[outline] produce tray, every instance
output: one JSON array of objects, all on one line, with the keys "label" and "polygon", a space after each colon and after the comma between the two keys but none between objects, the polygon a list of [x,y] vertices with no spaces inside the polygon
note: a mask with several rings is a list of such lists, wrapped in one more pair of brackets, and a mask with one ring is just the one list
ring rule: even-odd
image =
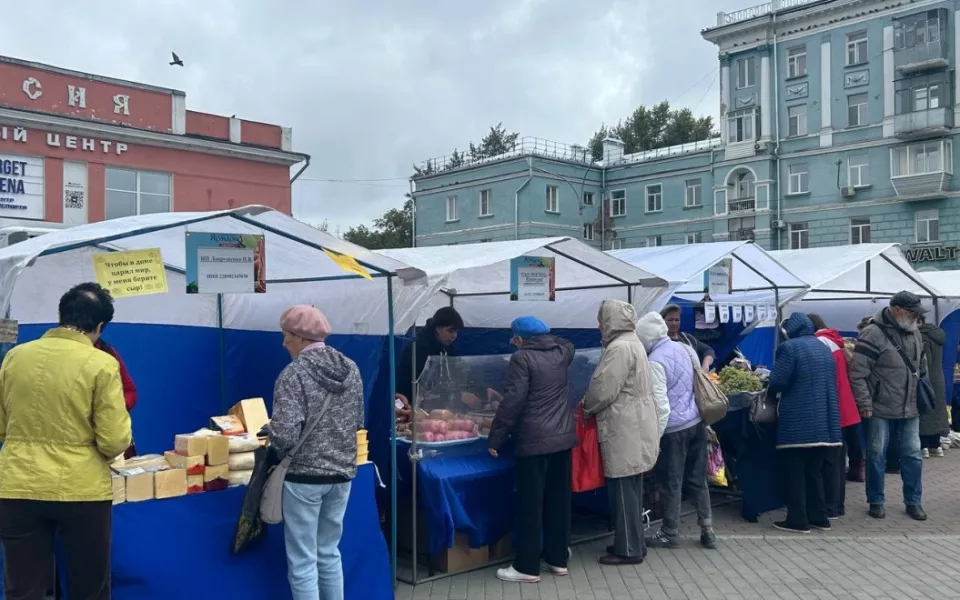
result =
[{"label": "produce tray", "polygon": [[[461,440],[447,440],[439,442],[432,442],[418,441],[417,443],[418,447],[434,448],[455,446],[469,444],[478,440],[481,439],[481,436],[474,437]],[[397,438],[398,443],[402,443],[411,445],[412,441],[405,438],[401,438]]]}]

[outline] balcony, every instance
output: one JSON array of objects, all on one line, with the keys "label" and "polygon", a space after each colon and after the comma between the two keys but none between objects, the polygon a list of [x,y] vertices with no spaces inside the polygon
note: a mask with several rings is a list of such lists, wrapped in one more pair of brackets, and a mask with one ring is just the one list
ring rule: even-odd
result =
[{"label": "balcony", "polygon": [[942,69],[949,67],[949,55],[947,42],[943,40],[937,40],[915,45],[911,47],[895,48],[893,52],[895,69],[902,74],[907,74]]},{"label": "balcony", "polygon": [[952,108],[940,107],[930,109],[911,112],[903,114],[896,114],[894,122],[894,130],[896,137],[905,140],[917,140],[942,136],[949,134],[954,125],[954,112]]},{"label": "balcony", "polygon": [[920,200],[938,197],[950,189],[953,169],[952,144],[951,140],[928,141],[891,148],[891,182],[898,197],[907,200]]},{"label": "balcony", "polygon": [[731,213],[737,212],[754,211],[756,208],[756,201],[755,197],[743,197],[739,198],[732,198],[728,200],[728,211]]}]

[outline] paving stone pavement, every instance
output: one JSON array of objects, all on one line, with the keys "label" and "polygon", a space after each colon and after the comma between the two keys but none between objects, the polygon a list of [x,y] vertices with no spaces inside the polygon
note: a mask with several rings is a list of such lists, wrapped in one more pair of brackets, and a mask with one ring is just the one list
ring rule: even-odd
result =
[{"label": "paving stone pavement", "polygon": [[690,535],[678,550],[651,550],[643,565],[602,568],[596,561],[608,540],[574,547],[569,577],[544,576],[538,585],[505,584],[496,579],[494,567],[412,587],[401,584],[395,597],[402,600],[425,599],[448,600],[510,599],[603,600],[638,599],[673,600],[804,600],[808,599],[883,600],[960,598],[960,577],[956,576],[955,561],[960,554],[960,450],[951,450],[945,457],[924,460],[924,506],[930,517],[926,522],[911,521],[902,510],[899,476],[886,476],[887,518],[879,521],[867,517],[863,484],[847,483],[847,515],[834,523],[833,532],[791,536],[772,529],[772,522],[782,517],[782,511],[763,515],[757,525],[740,520],[738,503],[716,508],[714,515],[719,547],[712,551],[699,547],[695,517],[685,517],[680,530]]}]

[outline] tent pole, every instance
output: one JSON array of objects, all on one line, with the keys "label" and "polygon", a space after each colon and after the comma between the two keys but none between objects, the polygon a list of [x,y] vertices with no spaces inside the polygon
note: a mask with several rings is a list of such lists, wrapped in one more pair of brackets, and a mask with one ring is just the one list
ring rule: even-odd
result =
[{"label": "tent pole", "polygon": [[[391,530],[390,535],[391,563],[391,572],[393,587],[397,588],[397,521],[396,517],[397,505],[397,461],[396,410],[390,410],[391,419]],[[394,314],[392,276],[388,275],[387,280],[389,362],[390,376],[390,407],[394,407],[396,391],[395,344],[395,319]]]},{"label": "tent pole", "polygon": [[225,348],[223,322],[223,293],[217,293],[217,313],[219,344],[220,387],[221,405],[221,414],[226,414],[228,409],[226,401],[225,376]]},{"label": "tent pole", "polygon": [[782,319],[782,312],[780,306],[779,288],[774,287],[775,301],[775,326],[776,324],[774,343],[774,350],[776,351],[779,345],[780,331]]}]

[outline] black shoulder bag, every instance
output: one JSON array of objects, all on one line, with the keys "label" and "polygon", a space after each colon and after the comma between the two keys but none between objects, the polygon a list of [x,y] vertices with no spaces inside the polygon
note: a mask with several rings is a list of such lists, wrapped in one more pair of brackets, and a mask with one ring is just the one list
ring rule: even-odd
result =
[{"label": "black shoulder bag", "polygon": [[[931,384],[928,379],[920,376],[920,372],[919,365],[914,366],[907,356],[902,347],[898,344],[894,340],[884,327],[878,327],[898,353],[900,357],[917,382],[916,395],[917,410],[919,414],[924,415],[933,411],[935,406],[935,393]],[[920,355],[921,361],[923,358],[923,351],[921,346]]]}]

